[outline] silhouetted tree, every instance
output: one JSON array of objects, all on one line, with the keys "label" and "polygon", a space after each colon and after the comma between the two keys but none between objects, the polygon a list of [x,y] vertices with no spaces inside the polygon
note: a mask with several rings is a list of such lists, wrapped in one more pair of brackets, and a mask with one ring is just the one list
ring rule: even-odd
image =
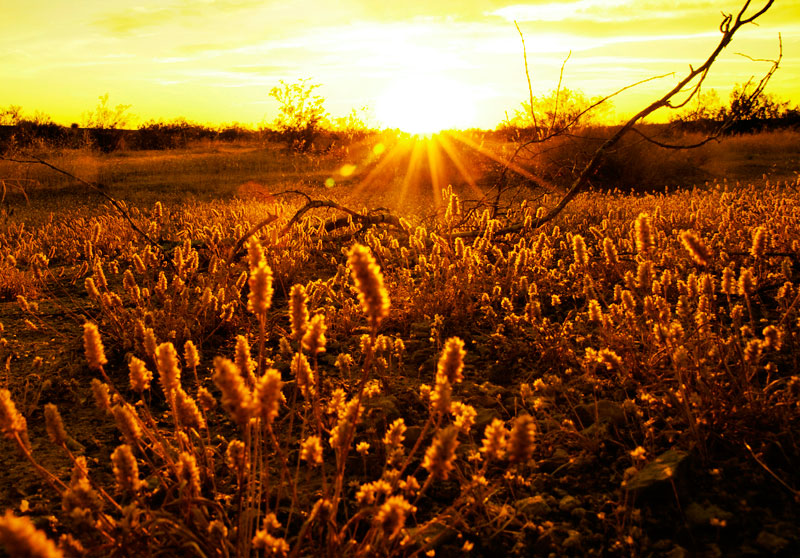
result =
[{"label": "silhouetted tree", "polygon": [[324,123],[327,119],[327,113],[324,107],[324,98],[313,93],[321,85],[310,83],[309,77],[293,83],[287,83],[281,80],[280,85],[272,88],[269,94],[279,103],[279,115],[276,119],[274,125],[283,136],[288,147],[303,152],[310,150]]}]

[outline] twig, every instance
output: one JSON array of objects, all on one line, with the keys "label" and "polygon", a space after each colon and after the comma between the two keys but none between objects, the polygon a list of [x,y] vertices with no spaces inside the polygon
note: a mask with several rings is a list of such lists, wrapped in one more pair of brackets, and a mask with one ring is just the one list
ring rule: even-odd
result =
[{"label": "twig", "polygon": [[90,182],[52,164],[40,158],[33,156],[31,160],[11,158],[0,155],[0,160],[4,160],[21,164],[40,164],[71,178],[88,187],[95,191],[105,198],[121,215],[128,223],[133,230],[152,246],[160,252],[171,269],[177,274],[177,270],[174,264],[160,245],[149,237],[133,220],[127,210],[114,198],[106,192],[106,186],[102,184]]}]

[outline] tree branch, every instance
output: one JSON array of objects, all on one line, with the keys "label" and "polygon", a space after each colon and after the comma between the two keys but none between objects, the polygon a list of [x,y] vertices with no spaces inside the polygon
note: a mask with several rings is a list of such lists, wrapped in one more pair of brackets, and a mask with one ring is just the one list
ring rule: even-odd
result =
[{"label": "tree branch", "polygon": [[79,177],[44,160],[34,156],[30,159],[17,159],[0,155],[0,160],[4,160],[20,164],[40,164],[71,178],[88,187],[98,193],[108,201],[120,214],[128,223],[132,230],[140,236],[147,242],[161,253],[165,261],[172,269],[176,273],[178,272],[173,263],[161,246],[147,235],[134,221],[127,210],[123,206],[120,202],[106,192],[106,186],[99,183],[93,183]]}]

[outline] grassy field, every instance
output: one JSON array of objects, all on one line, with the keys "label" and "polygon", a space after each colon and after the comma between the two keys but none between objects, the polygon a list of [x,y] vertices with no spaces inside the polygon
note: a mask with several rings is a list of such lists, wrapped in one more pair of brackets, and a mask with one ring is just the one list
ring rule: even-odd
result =
[{"label": "grassy field", "polygon": [[[553,222],[534,229],[535,217],[558,200],[558,191],[515,175],[495,217],[478,200],[501,174],[496,157],[510,154],[513,146],[477,136],[439,146],[385,135],[313,156],[287,153],[274,145],[204,145],[174,152],[54,152],[34,154],[81,178],[103,184],[107,194],[122,201],[146,240],[99,193],[41,166],[0,161],[6,191],[0,218],[0,360],[5,364],[0,387],[0,505],[25,519],[5,518],[0,534],[11,556],[424,556],[793,556],[800,554],[800,162],[795,133],[737,137],[666,162],[692,166],[699,182],[672,185],[666,194],[583,193]],[[343,212],[324,206],[290,221],[307,199],[330,200],[359,212],[382,207],[403,219],[372,227],[328,225]],[[263,220],[269,221],[236,253],[234,245]],[[525,224],[518,233],[496,234],[513,222]]]}]

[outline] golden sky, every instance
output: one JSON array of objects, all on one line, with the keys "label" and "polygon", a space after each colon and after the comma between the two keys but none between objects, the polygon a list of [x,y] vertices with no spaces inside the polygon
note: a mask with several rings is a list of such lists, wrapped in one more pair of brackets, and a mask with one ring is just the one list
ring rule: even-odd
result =
[{"label": "golden sky", "polygon": [[[277,107],[267,92],[280,80],[313,79],[332,114],[345,115],[352,107],[370,106],[373,117],[388,120],[407,117],[430,98],[428,109],[419,108],[417,118],[444,118],[451,125],[493,127],[528,97],[520,42],[514,19],[524,32],[535,95],[555,89],[562,60],[573,51],[564,73],[564,86],[600,96],[647,77],[672,71],[681,76],[690,64],[699,65],[719,40],[720,12],[736,12],[743,3],[735,1],[589,0],[516,2],[512,0],[404,0],[400,2],[337,0],[0,0],[0,106],[21,105],[28,115],[39,109],[64,124],[81,121],[82,114],[96,106],[98,97],[109,92],[111,104],[127,103],[140,120],[179,117],[214,124],[236,121],[249,124],[273,120]],[[800,0],[778,0],[755,26],[742,28],[706,81],[726,98],[731,85],[761,74],[768,66],[736,55],[739,51],[755,58],[774,58],[781,32],[785,59],[767,91],[800,102]],[[675,78],[667,78],[643,85],[613,102],[617,115],[629,114],[672,87]]]}]

